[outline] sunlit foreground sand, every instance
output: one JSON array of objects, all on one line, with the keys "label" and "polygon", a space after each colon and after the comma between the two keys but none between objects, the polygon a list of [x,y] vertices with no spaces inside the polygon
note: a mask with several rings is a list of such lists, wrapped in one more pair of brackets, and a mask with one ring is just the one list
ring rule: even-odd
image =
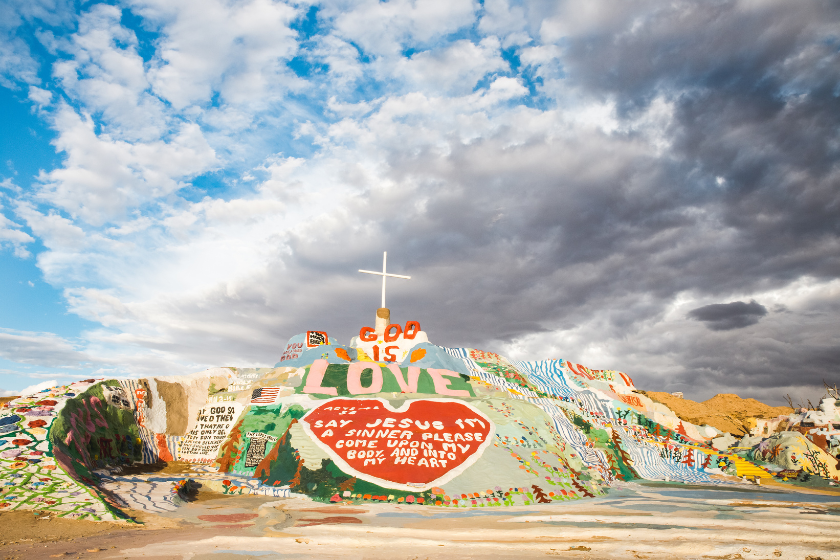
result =
[{"label": "sunlit foreground sand", "polygon": [[[164,514],[139,514],[143,527],[124,528],[112,523],[79,524],[77,534],[58,528],[59,520],[27,520],[29,529],[14,524],[15,519],[7,515],[0,516],[4,545],[0,550],[0,558],[144,558],[198,560],[301,558],[513,558],[554,556],[569,558],[621,558],[818,559],[840,558],[840,495],[792,493],[747,485],[722,488],[659,483],[624,483],[600,499],[533,507],[456,509],[390,504],[328,505],[297,498],[278,500],[265,497],[230,497],[202,492],[198,500]],[[85,526],[103,532],[92,534]]]}]

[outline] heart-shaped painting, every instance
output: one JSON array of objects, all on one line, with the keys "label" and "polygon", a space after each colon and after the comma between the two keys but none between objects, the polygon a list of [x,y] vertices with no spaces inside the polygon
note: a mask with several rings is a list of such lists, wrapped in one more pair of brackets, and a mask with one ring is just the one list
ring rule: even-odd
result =
[{"label": "heart-shaped painting", "polygon": [[420,399],[407,401],[400,409],[393,409],[388,402],[378,398],[366,399],[335,398],[327,400],[307,413],[301,420],[302,427],[344,472],[383,487],[411,491],[422,491],[449,481],[472,465],[490,444],[494,433],[494,425],[485,415],[466,402],[450,399]]}]

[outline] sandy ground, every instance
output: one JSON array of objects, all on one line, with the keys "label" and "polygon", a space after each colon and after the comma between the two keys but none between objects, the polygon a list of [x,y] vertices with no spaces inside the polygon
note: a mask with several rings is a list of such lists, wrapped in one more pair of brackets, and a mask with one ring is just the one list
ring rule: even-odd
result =
[{"label": "sandy ground", "polygon": [[38,519],[30,512],[0,515],[0,559],[80,558],[125,559],[229,560],[292,558],[358,559],[520,558],[549,557],[592,559],[650,558],[767,559],[840,559],[840,495],[790,493],[747,485],[725,488],[659,483],[626,483],[602,498],[542,506],[457,509],[390,504],[326,505],[299,498],[232,497],[203,493],[198,500],[161,515],[129,512],[144,524],[140,525]]}]

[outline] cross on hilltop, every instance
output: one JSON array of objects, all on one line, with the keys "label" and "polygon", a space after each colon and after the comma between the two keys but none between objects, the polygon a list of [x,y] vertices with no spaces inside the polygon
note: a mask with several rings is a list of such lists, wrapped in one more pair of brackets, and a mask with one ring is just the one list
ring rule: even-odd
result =
[{"label": "cross on hilltop", "polygon": [[410,276],[391,274],[387,273],[386,269],[387,259],[387,252],[383,252],[383,263],[382,272],[371,271],[359,269],[359,272],[364,273],[382,276],[382,287],[381,308],[386,308],[386,278],[389,277],[405,279],[411,279]]}]

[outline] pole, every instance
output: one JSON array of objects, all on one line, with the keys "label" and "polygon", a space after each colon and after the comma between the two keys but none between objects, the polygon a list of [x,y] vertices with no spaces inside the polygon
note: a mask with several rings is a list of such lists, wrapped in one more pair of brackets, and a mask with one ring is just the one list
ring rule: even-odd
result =
[{"label": "pole", "polygon": [[383,265],[382,286],[382,290],[381,307],[384,308],[386,307],[385,303],[386,281],[387,276],[386,275],[387,271],[386,270],[387,252],[383,252]]}]

